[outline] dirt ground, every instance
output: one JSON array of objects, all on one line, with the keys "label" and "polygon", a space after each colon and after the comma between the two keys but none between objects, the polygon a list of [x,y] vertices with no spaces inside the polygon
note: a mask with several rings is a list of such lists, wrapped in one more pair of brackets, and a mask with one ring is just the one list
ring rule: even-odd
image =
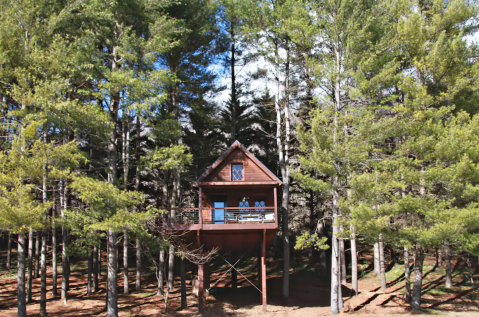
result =
[{"label": "dirt ground", "polygon": [[[399,264],[391,265],[388,270],[388,288],[384,292],[380,290],[379,279],[370,272],[367,261],[363,258],[364,273],[359,282],[360,295],[350,298],[350,284],[345,284],[342,289],[345,311],[341,313],[362,316],[402,316],[406,315],[425,316],[479,316],[478,290],[470,285],[470,275],[462,262],[455,263],[453,277],[454,285],[452,289],[444,289],[444,267],[434,267],[434,260],[428,258],[425,263],[423,289],[423,311],[413,313],[404,302],[404,284],[403,267]],[[268,262],[268,278],[267,283],[268,305],[267,313],[263,315],[260,292],[238,274],[238,290],[232,290],[230,273],[218,283],[216,291],[212,289],[207,299],[207,310],[202,316],[292,316],[329,316],[329,281],[320,277],[316,268],[301,263],[291,270],[291,299],[283,300],[281,296],[281,288],[280,263],[274,263],[272,259]],[[156,296],[156,281],[154,276],[143,276],[143,289],[139,292],[133,291],[134,275],[131,271],[130,282],[131,295],[119,295],[119,316],[201,316],[197,312],[197,298],[191,294],[191,270],[187,276],[187,298],[188,308],[180,310],[180,282],[179,277],[175,279],[175,289],[169,296],[168,308],[163,314],[164,296]],[[58,296],[54,298],[51,294],[51,274],[49,270],[47,285],[48,294],[47,311],[50,316],[105,316],[105,270],[102,275],[100,291],[90,296],[86,296],[86,269],[82,266],[73,266],[68,300],[65,305]],[[0,317],[16,316],[17,305],[16,296],[17,290],[14,268],[9,273],[3,269],[0,273]],[[36,278],[33,285],[33,301],[27,305],[28,316],[38,316],[40,279]],[[257,284],[256,261],[253,257],[240,268],[246,278]],[[210,274],[212,286],[228,268],[227,266],[215,266]],[[119,293],[123,291],[122,273],[119,273],[118,284]],[[61,286],[61,276],[57,282]]]}]

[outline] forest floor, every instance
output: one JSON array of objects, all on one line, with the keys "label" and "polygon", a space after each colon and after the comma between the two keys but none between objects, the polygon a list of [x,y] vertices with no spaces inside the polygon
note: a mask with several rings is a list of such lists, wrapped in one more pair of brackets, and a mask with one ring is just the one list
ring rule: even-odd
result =
[{"label": "forest floor", "polygon": [[[414,313],[404,301],[404,285],[403,264],[391,264],[387,271],[388,288],[381,292],[379,280],[371,271],[370,258],[362,258],[362,275],[359,282],[360,295],[350,298],[350,284],[344,284],[343,291],[345,314],[364,316],[403,316],[407,315],[422,316],[479,316],[479,294],[477,289],[470,284],[470,273],[462,261],[454,262],[453,289],[444,288],[445,268],[434,266],[434,258],[428,257],[425,262],[423,288],[423,310]],[[238,274],[238,290],[230,288],[231,278],[229,274],[217,286],[216,293],[213,289],[207,299],[207,309],[203,316],[293,316],[329,316],[329,281],[321,278],[317,272],[318,268],[309,266],[306,262],[296,263],[291,271],[291,284],[290,299],[284,301],[281,296],[281,264],[270,259],[267,264],[268,268],[267,290],[268,294],[268,313],[262,314],[261,297],[258,291],[242,277]],[[192,275],[190,270],[187,275],[187,298],[188,308],[180,310],[180,277],[175,277],[175,290],[170,293],[167,311],[163,313],[164,297],[156,295],[156,280],[154,275],[144,275],[141,292],[131,291],[131,295],[119,295],[119,316],[201,316],[197,312],[197,299],[192,293],[191,279]],[[50,316],[105,316],[105,265],[103,269],[100,291],[90,296],[86,296],[86,270],[84,262],[74,262],[79,264],[73,266],[67,304],[65,306],[59,297],[51,296],[52,282],[51,271],[48,271],[47,288],[47,311]],[[4,269],[5,254],[0,254],[2,270],[0,270],[0,317],[16,316],[17,294],[15,267],[10,272]],[[27,305],[28,316],[38,316],[39,306],[40,278],[33,279],[33,301]],[[240,271],[253,282],[257,284],[257,273],[256,258],[251,258],[242,265]],[[229,267],[216,265],[211,272],[211,284],[212,286]],[[130,290],[134,290],[134,272],[130,269]],[[123,291],[122,273],[119,273],[118,284],[119,293]],[[61,266],[59,266],[59,291],[61,283]],[[14,260],[16,255],[12,254]]]}]

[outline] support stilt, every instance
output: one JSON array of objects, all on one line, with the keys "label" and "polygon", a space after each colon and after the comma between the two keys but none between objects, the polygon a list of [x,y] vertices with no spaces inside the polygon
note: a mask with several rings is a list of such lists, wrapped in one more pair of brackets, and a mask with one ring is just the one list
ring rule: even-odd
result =
[{"label": "support stilt", "polygon": [[198,309],[200,313],[204,311],[206,298],[205,297],[204,278],[204,265],[199,263],[198,268]]},{"label": "support stilt", "polygon": [[263,229],[262,248],[261,264],[262,272],[261,276],[262,278],[262,294],[263,312],[266,312],[267,306],[267,298],[266,277],[266,229]]}]

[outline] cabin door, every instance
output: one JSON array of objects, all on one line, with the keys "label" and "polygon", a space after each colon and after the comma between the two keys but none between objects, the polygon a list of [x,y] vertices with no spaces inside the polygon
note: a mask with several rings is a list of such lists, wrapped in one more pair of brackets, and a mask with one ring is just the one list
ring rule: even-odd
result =
[{"label": "cabin door", "polygon": [[225,222],[225,209],[221,209],[226,207],[226,203],[223,201],[216,201],[213,203],[214,213],[214,223],[217,224],[224,224]]}]

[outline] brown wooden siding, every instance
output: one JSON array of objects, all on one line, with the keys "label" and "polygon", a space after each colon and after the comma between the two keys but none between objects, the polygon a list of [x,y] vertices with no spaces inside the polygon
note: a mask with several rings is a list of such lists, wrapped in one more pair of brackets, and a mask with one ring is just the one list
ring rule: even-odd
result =
[{"label": "brown wooden siding", "polygon": [[239,149],[236,149],[213,171],[202,181],[207,182],[227,182],[231,181],[231,164],[238,163],[243,164],[244,181],[256,182],[267,181],[272,181],[273,179],[260,168],[255,162],[245,155],[245,153]]}]

